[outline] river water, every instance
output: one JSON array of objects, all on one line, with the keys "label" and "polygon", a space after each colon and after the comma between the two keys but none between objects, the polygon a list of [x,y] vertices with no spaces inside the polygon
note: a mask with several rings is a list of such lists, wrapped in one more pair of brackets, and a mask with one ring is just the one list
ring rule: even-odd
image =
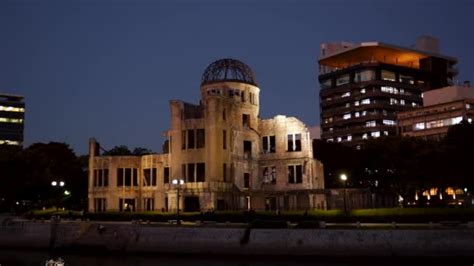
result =
[{"label": "river water", "polygon": [[[148,266],[162,265],[181,266],[278,266],[290,265],[301,266],[342,266],[355,265],[374,266],[385,265],[389,266],[410,265],[472,265],[472,261],[460,260],[459,258],[439,259],[419,259],[413,258],[409,259],[391,258],[312,258],[286,257],[243,257],[239,256],[221,257],[213,257],[212,255],[194,256],[145,255],[141,254],[107,254],[65,253],[60,255],[65,261],[67,266],[123,266],[127,265]],[[0,266],[44,266],[46,260],[51,258],[49,252],[45,251],[29,251],[7,250],[0,250]]]}]

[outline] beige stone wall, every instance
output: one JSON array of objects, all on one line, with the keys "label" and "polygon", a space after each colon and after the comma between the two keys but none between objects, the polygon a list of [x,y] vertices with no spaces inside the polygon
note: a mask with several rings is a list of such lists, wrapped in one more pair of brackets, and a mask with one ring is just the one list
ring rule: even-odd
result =
[{"label": "beige stone wall", "polygon": [[[272,119],[260,120],[259,115],[259,88],[249,84],[234,82],[222,82],[201,86],[201,105],[192,105],[176,100],[170,101],[171,123],[170,128],[166,133],[170,145],[168,154],[163,154],[140,156],[94,156],[96,147],[92,141],[90,146],[89,175],[90,185],[93,178],[93,169],[109,168],[109,187],[99,188],[89,185],[89,210],[94,212],[94,198],[106,198],[107,210],[116,210],[119,206],[119,198],[136,198],[138,212],[144,209],[143,198],[154,198],[155,210],[166,209],[174,212],[177,207],[177,186],[164,183],[164,167],[170,167],[170,181],[174,179],[185,179],[182,172],[182,165],[205,163],[205,182],[186,182],[181,186],[180,209],[187,209],[186,202],[190,197],[198,197],[200,210],[223,208],[230,209],[245,209],[249,207],[260,210],[269,208],[269,197],[275,199],[272,208],[301,209],[324,208],[324,198],[315,194],[314,190],[324,188],[323,168],[321,163],[313,158],[311,140],[308,129],[302,122],[293,117],[278,116]],[[138,168],[139,182],[137,187],[117,187],[116,180],[118,167],[123,168]],[[194,130],[205,129],[205,145],[201,148],[183,148],[183,131]],[[298,184],[289,184],[288,179],[288,165],[303,165],[303,182]],[[143,187],[143,170],[147,168],[157,168],[157,187]],[[287,152],[287,134],[301,134],[301,151]],[[262,136],[276,135],[276,153],[264,153],[262,149]],[[262,168],[266,166],[275,166],[277,170],[276,184],[264,184]],[[245,173],[250,175],[250,186],[246,189],[244,179]],[[251,152],[244,152],[244,142],[251,143]],[[244,115],[248,116],[248,123],[244,123]],[[224,149],[224,131],[226,144]]]}]

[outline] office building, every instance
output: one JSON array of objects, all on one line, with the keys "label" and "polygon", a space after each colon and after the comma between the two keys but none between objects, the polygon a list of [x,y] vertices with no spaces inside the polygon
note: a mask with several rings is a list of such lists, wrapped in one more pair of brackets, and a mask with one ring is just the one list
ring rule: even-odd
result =
[{"label": "office building", "polygon": [[423,107],[412,110],[401,112],[397,114],[398,127],[398,131],[402,136],[421,137],[427,139],[441,140],[447,133],[449,127],[458,124],[462,121],[465,120],[471,123],[474,116],[474,89],[469,86],[469,82],[465,82],[463,86],[456,85],[434,90],[428,91],[423,94]]},{"label": "office building", "polygon": [[352,146],[359,147],[365,140],[382,136],[395,135],[397,132],[396,113],[417,108],[422,106],[422,94],[427,91],[451,85],[458,70],[453,66],[458,62],[456,58],[451,57],[440,54],[438,50],[438,40],[425,36],[418,39],[415,48],[404,47],[378,42],[366,42],[358,44],[346,43],[330,43],[321,45],[321,55],[319,60],[320,70],[320,89],[321,139],[330,142],[339,142]]},{"label": "office building", "polygon": [[0,145],[14,145],[21,146],[23,142],[24,123],[25,111],[25,106],[24,99],[22,96],[0,93]]}]

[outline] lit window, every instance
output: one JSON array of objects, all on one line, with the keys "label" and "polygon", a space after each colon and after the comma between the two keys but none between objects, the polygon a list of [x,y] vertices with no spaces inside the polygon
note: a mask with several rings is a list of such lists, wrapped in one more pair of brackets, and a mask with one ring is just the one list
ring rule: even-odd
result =
[{"label": "lit window", "polygon": [[360,113],[359,112],[355,112],[354,116],[357,117],[361,116],[360,115]]},{"label": "lit window", "polygon": [[368,135],[369,134],[365,133],[362,135],[362,139],[368,139]]},{"label": "lit window", "polygon": [[8,118],[0,117],[0,122],[11,123],[22,123],[23,121],[23,119],[12,118]]},{"label": "lit window", "polygon": [[347,141],[351,141],[352,140],[352,136],[350,135],[347,136]]},{"label": "lit window", "polygon": [[376,125],[376,121],[370,121],[366,122],[366,127],[375,127]]},{"label": "lit window", "polygon": [[402,94],[404,94],[404,89],[399,89],[399,93]]},{"label": "lit window", "polygon": [[420,123],[416,123],[413,128],[413,130],[421,130],[425,129],[425,123],[421,122]]},{"label": "lit window", "polygon": [[360,90],[361,95],[362,94],[365,94],[366,93],[366,89],[364,88]]},{"label": "lit window", "polygon": [[367,112],[368,111],[362,111],[362,116],[366,116]]},{"label": "lit window", "polygon": [[380,131],[375,131],[377,132],[371,132],[371,137],[377,138],[380,137]]},{"label": "lit window", "polygon": [[355,73],[354,81],[357,82],[361,82],[366,81],[375,80],[375,71],[371,70],[367,70],[363,71],[360,71]]},{"label": "lit window", "polygon": [[405,105],[405,100],[404,99],[400,99],[400,105]]},{"label": "lit window", "polygon": [[383,122],[384,125],[388,125],[392,126],[396,124],[394,120],[390,120],[384,119]]},{"label": "lit window", "polygon": [[390,105],[393,105],[398,104],[398,100],[393,98],[390,98]]},{"label": "lit window", "polygon": [[15,112],[25,112],[25,109],[21,107],[4,106],[0,105],[0,111]]},{"label": "lit window", "polygon": [[20,145],[20,142],[18,141],[4,140],[0,140],[0,145]]},{"label": "lit window", "polygon": [[351,114],[349,113],[343,115],[343,119],[346,120],[351,118]]},{"label": "lit window", "polygon": [[334,142],[334,139],[332,138],[328,139],[327,138],[327,142]]},{"label": "lit window", "polygon": [[361,104],[370,104],[370,99],[363,99],[361,102]]},{"label": "lit window", "polygon": [[395,77],[395,73],[393,72],[388,71],[384,70],[383,69],[381,73],[382,79],[383,80],[392,81],[396,81]]},{"label": "lit window", "polygon": [[470,109],[471,105],[470,107],[470,104],[466,104],[465,107],[466,109]]},{"label": "lit window", "polygon": [[342,140],[341,136],[340,138],[339,136],[337,139],[337,142],[341,142]]},{"label": "lit window", "polygon": [[461,123],[462,119],[462,117],[454,117],[456,118],[452,118],[451,121],[451,125],[453,125]]},{"label": "lit window", "polygon": [[397,88],[388,86],[382,86],[381,89],[382,92],[393,94],[398,94],[399,92]]},{"label": "lit window", "polygon": [[388,131],[383,131],[383,135],[386,136],[388,136]]},{"label": "lit window", "polygon": [[418,105],[417,103],[413,102],[412,101],[412,106],[415,107],[419,106]]},{"label": "lit window", "polygon": [[472,118],[468,118],[468,122],[471,123],[472,123]]},{"label": "lit window", "polygon": [[334,129],[331,127],[330,129],[329,127],[329,132],[333,132]]},{"label": "lit window", "polygon": [[343,94],[342,93],[341,98],[349,97],[351,94],[350,92],[347,92]]}]

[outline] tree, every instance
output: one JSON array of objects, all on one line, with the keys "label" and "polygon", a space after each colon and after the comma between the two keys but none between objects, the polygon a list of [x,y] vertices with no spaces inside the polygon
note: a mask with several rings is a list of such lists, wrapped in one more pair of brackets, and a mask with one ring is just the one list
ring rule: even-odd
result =
[{"label": "tree", "polygon": [[123,145],[119,145],[121,146],[116,146],[110,150],[103,153],[103,155],[110,156],[120,156],[129,155],[133,155],[132,153],[127,146]]}]

